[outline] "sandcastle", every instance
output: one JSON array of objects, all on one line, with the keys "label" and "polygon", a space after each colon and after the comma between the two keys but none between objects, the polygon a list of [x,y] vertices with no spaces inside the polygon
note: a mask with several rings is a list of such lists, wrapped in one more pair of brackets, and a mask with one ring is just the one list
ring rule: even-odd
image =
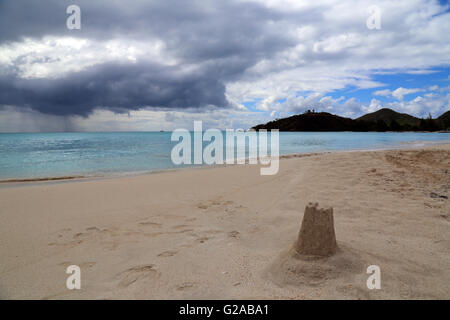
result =
[{"label": "sandcastle", "polygon": [[282,252],[278,257],[270,266],[268,270],[269,277],[280,286],[287,285],[303,286],[304,285],[315,286],[327,281],[348,276],[352,276],[363,272],[364,263],[360,259],[359,255],[350,248],[342,244],[338,248],[334,228],[333,208],[320,208],[318,203],[310,203],[306,206],[301,226],[297,239],[291,247],[287,250]]},{"label": "sandcastle", "polygon": [[306,206],[300,231],[296,242],[294,248],[298,254],[303,255],[321,256],[326,257],[333,255],[337,250],[337,246],[334,227],[333,211],[333,207],[323,208],[319,208],[318,203],[310,203]]}]

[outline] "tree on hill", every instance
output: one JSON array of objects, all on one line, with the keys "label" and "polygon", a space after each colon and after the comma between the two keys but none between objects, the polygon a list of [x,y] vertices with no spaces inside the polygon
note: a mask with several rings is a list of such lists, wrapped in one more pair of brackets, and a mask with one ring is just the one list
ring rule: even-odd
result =
[{"label": "tree on hill", "polygon": [[402,131],[404,130],[403,126],[402,126],[395,120],[393,120],[390,125],[390,127],[389,125],[391,131]]},{"label": "tree on hill", "polygon": [[429,114],[427,118],[428,119],[422,119],[421,118],[419,128],[420,126],[420,130],[425,131],[435,131],[439,130],[439,127],[436,121],[433,119],[432,118],[431,114]]},{"label": "tree on hill", "polygon": [[383,132],[387,131],[389,128],[385,121],[384,121],[380,119],[378,121],[377,119],[376,126],[376,131]]}]

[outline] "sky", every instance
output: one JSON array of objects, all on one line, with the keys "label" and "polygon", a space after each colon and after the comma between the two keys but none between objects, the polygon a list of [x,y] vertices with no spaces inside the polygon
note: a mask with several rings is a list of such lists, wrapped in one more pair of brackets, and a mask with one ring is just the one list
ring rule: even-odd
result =
[{"label": "sky", "polygon": [[[255,125],[310,110],[323,111],[354,118],[386,107],[419,117],[438,116],[450,109],[450,3],[442,0],[313,0],[231,0],[227,1],[191,0],[146,1],[142,0],[77,0],[0,0],[0,132],[81,131],[142,131],[192,129],[194,120],[202,120],[204,128],[249,128]],[[73,11],[66,12],[70,4],[80,7],[80,29],[68,29],[67,21],[74,22]]]}]

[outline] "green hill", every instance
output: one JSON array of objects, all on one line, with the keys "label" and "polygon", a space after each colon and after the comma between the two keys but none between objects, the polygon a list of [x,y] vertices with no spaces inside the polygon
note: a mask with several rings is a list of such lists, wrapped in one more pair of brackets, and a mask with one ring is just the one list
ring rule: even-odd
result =
[{"label": "green hill", "polygon": [[450,110],[449,110],[436,119],[442,129],[446,130],[450,130]]},{"label": "green hill", "polygon": [[374,112],[355,119],[342,117],[324,112],[307,111],[305,113],[271,121],[265,124],[260,124],[252,128],[253,130],[267,129],[265,130],[278,129],[282,131],[378,131],[436,131],[450,129],[450,111],[448,111],[436,119],[429,118],[425,119],[420,119],[404,113],[400,113],[387,108]]},{"label": "green hill", "polygon": [[380,120],[384,121],[388,126],[395,120],[399,125],[403,126],[408,125],[412,127],[418,126],[420,123],[420,119],[410,115],[403,113],[399,113],[391,109],[387,108],[383,108],[375,112],[367,114],[363,116],[356,119],[358,121],[376,122]]},{"label": "green hill", "polygon": [[254,130],[265,129],[269,130],[272,129],[280,129],[280,131],[350,131],[354,129],[354,120],[323,112],[316,113],[314,112],[308,112],[303,114],[277,120],[269,122],[266,124],[253,127]]}]

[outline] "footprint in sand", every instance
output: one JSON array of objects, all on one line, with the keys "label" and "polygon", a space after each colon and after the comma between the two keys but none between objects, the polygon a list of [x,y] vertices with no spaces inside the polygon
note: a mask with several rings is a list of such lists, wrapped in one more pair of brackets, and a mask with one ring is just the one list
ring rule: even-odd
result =
[{"label": "footprint in sand", "polygon": [[157,227],[161,227],[161,224],[159,223],[148,221],[142,221],[144,222],[140,222],[139,225],[144,226],[150,226]]},{"label": "footprint in sand", "polygon": [[104,232],[102,231],[108,232],[110,230],[104,229],[103,231],[99,229],[98,227],[95,226],[91,227],[85,228],[86,232],[80,232],[76,233],[73,237],[74,239],[81,238],[89,237],[90,236],[97,233]]},{"label": "footprint in sand", "polygon": [[235,238],[239,238],[240,234],[238,231],[234,230],[227,233],[228,237]]},{"label": "footprint in sand", "polygon": [[188,290],[194,287],[197,284],[190,282],[185,282],[178,286],[177,287],[176,289],[180,291]]},{"label": "footprint in sand", "polygon": [[95,226],[91,227],[86,228],[86,231],[100,231],[100,229]]},{"label": "footprint in sand", "polygon": [[69,240],[71,237],[69,233],[73,230],[70,228],[63,228],[57,232],[56,238],[57,239],[53,242],[48,243],[48,246],[69,246],[67,247],[75,246],[79,244],[83,241],[79,240],[75,240],[77,241]]},{"label": "footprint in sand", "polygon": [[211,238],[207,237],[199,237],[201,238],[197,238],[196,241],[196,242],[203,243],[209,240]]},{"label": "footprint in sand", "polygon": [[66,267],[66,268],[71,265],[76,265],[80,267],[81,268],[90,268],[97,264],[95,263],[97,262],[84,262],[80,263],[64,261],[64,262],[59,263],[58,265]]},{"label": "footprint in sand", "polygon": [[149,264],[147,265],[135,266],[124,271],[118,274],[117,273],[117,277],[121,279],[118,285],[123,288],[128,287],[137,281],[144,280],[154,279],[159,277],[160,273],[156,270],[154,264]]},{"label": "footprint in sand", "polygon": [[213,205],[231,205],[235,202],[228,200],[226,201],[213,201]]},{"label": "footprint in sand", "polygon": [[48,246],[52,246],[63,247],[69,248],[74,247],[82,243],[84,241],[82,240],[73,240],[75,241],[58,242],[54,242],[48,243]]},{"label": "footprint in sand", "polygon": [[196,206],[197,208],[205,210],[215,206],[229,206],[233,204],[235,202],[231,201],[213,200],[212,201],[208,201],[208,204],[200,203],[199,202]]},{"label": "footprint in sand", "polygon": [[189,225],[181,224],[182,225],[177,225],[172,227],[172,229],[179,229],[189,227]]},{"label": "footprint in sand", "polygon": [[173,256],[179,252],[177,251],[172,251],[168,250],[170,251],[165,251],[160,253],[159,255],[158,253],[158,257],[169,257]]}]

